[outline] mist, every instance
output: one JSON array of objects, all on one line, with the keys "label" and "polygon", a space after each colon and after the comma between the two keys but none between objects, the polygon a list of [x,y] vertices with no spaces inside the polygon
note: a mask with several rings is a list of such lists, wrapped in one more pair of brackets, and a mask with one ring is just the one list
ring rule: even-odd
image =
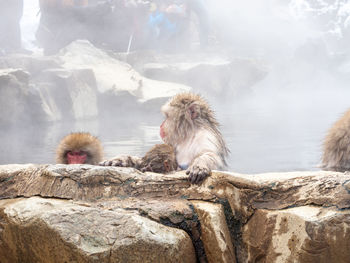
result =
[{"label": "mist", "polygon": [[[87,39],[96,47],[131,65],[137,72],[151,79],[167,81],[190,86],[194,92],[200,93],[209,101],[221,125],[221,130],[230,150],[227,170],[242,173],[254,173],[305,170],[317,170],[322,152],[322,141],[331,125],[349,108],[350,91],[348,86],[350,66],[349,39],[350,3],[346,1],[311,1],[293,0],[289,1],[257,0],[239,1],[219,0],[202,0],[208,15],[209,30],[207,46],[202,48],[194,21],[190,24],[192,32],[187,39],[189,43],[187,47],[161,46],[149,46],[150,41],[144,41],[131,30],[107,32],[108,37],[103,42],[104,32],[98,28],[94,33],[84,20],[79,20],[79,28],[84,27],[85,32],[75,39]],[[52,120],[42,124],[34,116],[22,123],[0,124],[0,164],[17,163],[54,163],[55,146],[63,136],[74,131],[87,131],[99,137],[103,143],[106,159],[120,154],[143,155],[153,144],[160,143],[159,126],[163,119],[158,106],[144,116],[141,111],[135,111],[131,103],[115,102],[110,104],[99,102],[99,116],[89,118]],[[45,53],[36,36],[41,14],[37,0],[25,0],[21,24],[22,47],[31,52],[30,56],[44,57],[53,55]],[[170,75],[146,67],[155,62],[170,65],[198,63],[214,65],[216,75],[209,75],[200,70],[192,70],[189,78],[178,73]],[[6,68],[6,63],[1,63],[9,55],[0,56],[0,69]],[[227,74],[225,61],[235,62]],[[225,66],[225,70],[217,68],[217,64]],[[145,17],[139,14],[140,22]],[[119,1],[98,1],[110,3]],[[153,52],[150,60],[149,49]],[[126,20],[125,25],[132,21]]]}]

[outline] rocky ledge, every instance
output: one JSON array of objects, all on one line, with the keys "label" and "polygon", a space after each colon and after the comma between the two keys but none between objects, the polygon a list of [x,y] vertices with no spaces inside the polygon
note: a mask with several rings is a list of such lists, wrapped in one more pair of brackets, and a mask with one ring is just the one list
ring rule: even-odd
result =
[{"label": "rocky ledge", "polygon": [[350,262],[350,237],[348,233],[350,226],[350,174],[319,171],[246,175],[216,171],[200,186],[190,184],[183,172],[166,175],[143,173],[130,168],[104,167],[85,165],[4,165],[0,166],[0,262],[179,262]]}]

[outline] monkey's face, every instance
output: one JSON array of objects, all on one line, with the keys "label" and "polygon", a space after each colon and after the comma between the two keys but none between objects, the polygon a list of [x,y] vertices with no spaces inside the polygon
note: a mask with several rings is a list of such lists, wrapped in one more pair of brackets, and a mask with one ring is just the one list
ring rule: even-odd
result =
[{"label": "monkey's face", "polygon": [[164,115],[165,119],[160,127],[160,135],[164,142],[173,146],[175,146],[186,139],[189,134],[193,132],[193,121],[192,114],[193,109],[192,107],[188,107],[181,105],[180,106],[176,105],[172,105],[171,102],[164,105],[161,110]]},{"label": "monkey's face", "polygon": [[167,112],[163,112],[165,117],[165,119],[160,126],[160,135],[162,139],[165,143],[167,143],[171,144],[169,140],[170,140],[170,137],[168,131],[171,130],[172,122],[170,118],[168,113]]},{"label": "monkey's face", "polygon": [[82,164],[86,163],[88,156],[87,152],[83,151],[69,151],[66,153],[67,163],[70,164]]},{"label": "monkey's face", "polygon": [[102,161],[103,151],[102,145],[97,137],[93,136],[89,133],[85,132],[76,132],[67,135],[61,140],[56,150],[56,162],[63,164],[97,164]]},{"label": "monkey's face", "polygon": [[174,114],[174,110],[169,104],[165,104],[161,109],[163,114],[165,118],[160,127],[160,135],[163,141],[168,144],[173,145],[174,138],[172,138],[176,132],[176,128],[175,123],[176,122]]}]

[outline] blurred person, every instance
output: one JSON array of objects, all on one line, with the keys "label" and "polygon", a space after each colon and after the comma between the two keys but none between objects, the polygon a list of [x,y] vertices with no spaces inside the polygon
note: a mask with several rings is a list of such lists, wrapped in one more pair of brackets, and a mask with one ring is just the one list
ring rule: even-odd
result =
[{"label": "blurred person", "polygon": [[209,25],[209,21],[207,12],[203,2],[200,0],[176,0],[172,1],[154,1],[151,7],[151,11],[148,22],[148,25],[156,47],[160,47],[169,51],[175,49],[186,50],[189,48],[193,33],[190,28],[190,24],[194,19],[197,26],[197,30],[199,38],[200,44],[202,47],[206,47],[208,43]]},{"label": "blurred person", "polygon": [[151,47],[162,50],[166,50],[167,52],[181,50],[187,48],[189,43],[188,31],[189,21],[189,17],[187,16],[186,9],[185,5],[181,3],[176,3],[173,1],[160,1],[154,1],[151,6],[147,24],[149,32],[150,42]]},{"label": "blurred person", "polygon": [[40,11],[41,13],[40,21],[38,29],[36,33],[36,37],[39,43],[44,50],[44,55],[51,55],[57,53],[59,49],[65,46],[78,37],[78,38],[83,34],[81,34],[74,17],[73,8],[76,6],[83,6],[87,4],[87,1],[81,0],[79,4],[78,1],[54,0],[39,0]]},{"label": "blurred person", "polygon": [[[124,28],[120,29],[116,32],[118,36],[123,31],[128,37],[128,43],[126,51],[129,51],[135,49],[142,49],[146,47],[147,41],[147,19],[149,11],[150,5],[150,1],[138,0],[139,1],[131,0],[124,0],[124,3],[121,9],[122,14],[120,14],[124,19]],[[125,51],[124,47],[121,51]]]},{"label": "blurred person", "polygon": [[[150,8],[150,12],[147,23],[150,35],[150,44],[152,47],[161,48],[167,43],[165,42],[170,42],[170,40],[176,33],[178,29],[175,21],[170,21],[169,16],[169,12],[165,11],[168,9],[168,5],[160,1],[152,3]],[[172,9],[175,10],[175,8]]]},{"label": "blurred person", "polygon": [[51,55],[56,53],[62,48],[69,44],[73,41],[79,39],[87,39],[93,43],[99,43],[103,42],[103,35],[108,35],[105,33],[108,26],[106,22],[113,9],[108,1],[88,0],[39,0],[41,15],[39,26],[36,33],[36,37],[40,45],[43,47],[45,55]]},{"label": "blurred person", "polygon": [[207,10],[203,0],[183,0],[186,2],[187,6],[187,12],[189,17],[191,12],[192,12],[197,16],[198,22],[198,29],[200,44],[202,47],[206,47],[208,44],[209,28],[209,19]]},{"label": "blurred person", "polygon": [[7,53],[16,52],[21,50],[21,34],[20,21],[22,17],[23,13],[23,0],[0,0],[0,51],[3,53]]}]

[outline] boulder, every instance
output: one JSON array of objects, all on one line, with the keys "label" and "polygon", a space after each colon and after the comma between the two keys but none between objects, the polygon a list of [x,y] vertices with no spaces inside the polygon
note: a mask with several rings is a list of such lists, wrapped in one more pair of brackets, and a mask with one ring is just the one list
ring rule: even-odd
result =
[{"label": "boulder", "polygon": [[132,66],[122,61],[115,59],[104,51],[95,47],[87,41],[82,40],[78,40],[63,48],[58,55],[58,58],[61,62],[63,67],[67,69],[92,69],[96,77],[98,89],[100,93],[109,92],[110,95],[114,94],[116,96],[120,93],[127,92],[134,96],[137,102],[144,102],[152,99],[161,98],[168,98],[180,92],[188,91],[192,88],[188,86],[173,83],[158,81],[146,78],[132,68]]},{"label": "boulder", "polygon": [[180,262],[285,262],[347,262],[350,238],[347,233],[350,222],[349,174],[326,171],[279,173],[271,173],[251,175],[215,171],[200,185],[190,185],[184,172],[178,172],[166,175],[140,172],[132,168],[106,167],[86,165],[28,165],[4,165],[0,166],[0,255],[11,255],[10,261],[0,257],[0,262],[45,262],[60,262],[71,261],[86,262],[103,261],[118,262],[139,261],[140,251],[144,262]]},{"label": "boulder", "polygon": [[19,199],[9,202],[4,200],[0,201],[1,229],[0,262],[7,262],[142,262],[195,262],[195,255],[191,240],[185,231],[174,228],[167,227],[139,215],[135,212],[120,209],[108,210],[81,205],[65,200],[55,200],[34,197],[27,199]]},{"label": "boulder", "polygon": [[[127,108],[130,113],[136,111],[140,113],[159,112],[160,106],[170,97],[177,93],[192,90],[189,86],[173,83],[158,81],[146,78],[141,75],[128,64],[115,58],[104,51],[95,47],[87,41],[78,40],[61,50],[59,54],[53,56],[23,55],[17,54],[0,58],[1,82],[1,98],[4,102],[1,107],[4,113],[8,113],[1,117],[0,122],[23,122],[23,117],[36,123],[52,121],[89,119],[104,116],[108,117]],[[26,72],[26,79],[16,79],[20,74],[14,75],[18,71]],[[11,75],[11,81],[5,80]],[[33,106],[28,108],[27,104]]]},{"label": "boulder", "polygon": [[230,60],[224,58],[211,56],[207,54],[202,54],[202,56],[189,56],[185,58],[180,57],[157,57],[150,61],[145,61],[141,72],[147,77],[154,79],[184,84],[192,87],[196,92],[212,94],[212,95],[219,96],[221,100],[227,98],[230,100],[251,92],[253,86],[267,75],[267,68],[259,61],[251,59],[243,59],[237,58]]},{"label": "boulder", "polygon": [[[234,96],[247,91],[258,81],[266,75],[262,67],[255,61],[243,59],[230,60],[209,56],[204,59],[200,56],[168,55],[157,55],[147,52],[134,52],[123,56],[102,50],[95,47],[87,41],[78,40],[65,47],[56,56],[24,55],[16,54],[0,58],[1,79],[2,107],[4,113],[0,120],[1,123],[12,122],[20,123],[25,119],[36,123],[66,120],[78,120],[104,117],[110,119],[126,109],[132,114],[144,117],[154,112],[159,114],[159,109],[169,98],[178,93],[193,90],[205,94],[219,99],[226,98],[230,100]],[[26,78],[17,79],[20,75],[13,72],[26,72]],[[11,83],[7,83],[5,75],[12,75]],[[123,61],[132,62],[136,69],[131,65]]]},{"label": "boulder", "polygon": [[0,117],[0,122],[4,123],[9,122],[17,123],[25,120],[37,123],[44,122],[62,120],[79,120],[97,117],[98,113],[98,96],[95,76],[92,70],[88,69],[76,69],[68,70],[61,68],[55,57],[44,57],[21,55],[14,55],[12,56],[4,57],[0,59],[1,76],[0,85],[1,99],[5,101],[2,103],[3,113]]},{"label": "boulder", "polygon": [[350,252],[346,247],[349,247],[350,241],[346,233],[350,226],[350,213],[347,211],[341,211],[332,207],[330,208],[323,208],[310,205],[275,211],[261,209],[257,211],[243,228],[243,242],[247,247],[247,258],[248,262],[255,262],[259,261],[266,262],[337,262],[342,263],[349,262]]},{"label": "boulder", "polygon": [[209,202],[197,201],[192,201],[192,202],[201,222],[201,226],[202,238],[207,257],[209,262],[229,262],[236,263],[235,254],[230,232],[225,219],[224,210],[221,204],[213,204]]},{"label": "boulder", "polygon": [[43,107],[48,116],[50,121],[65,120],[77,120],[93,118],[98,116],[98,96],[95,77],[91,69],[86,69],[68,70],[57,68],[51,68],[43,71],[36,79],[36,88],[39,92]]},{"label": "boulder", "polygon": [[32,79],[34,78],[42,73],[44,70],[52,68],[59,68],[59,61],[54,57],[50,56],[32,55],[16,54],[12,54],[12,55],[0,57],[0,68],[4,69],[9,68],[20,68],[30,73]]},{"label": "boulder", "polygon": [[33,89],[31,87],[29,83],[30,73],[22,69],[14,69],[10,68],[8,69],[0,69],[0,124],[5,126],[6,125],[23,124],[25,125],[33,119],[40,121],[38,122],[45,120],[46,115],[41,106],[41,103],[37,92]]}]

